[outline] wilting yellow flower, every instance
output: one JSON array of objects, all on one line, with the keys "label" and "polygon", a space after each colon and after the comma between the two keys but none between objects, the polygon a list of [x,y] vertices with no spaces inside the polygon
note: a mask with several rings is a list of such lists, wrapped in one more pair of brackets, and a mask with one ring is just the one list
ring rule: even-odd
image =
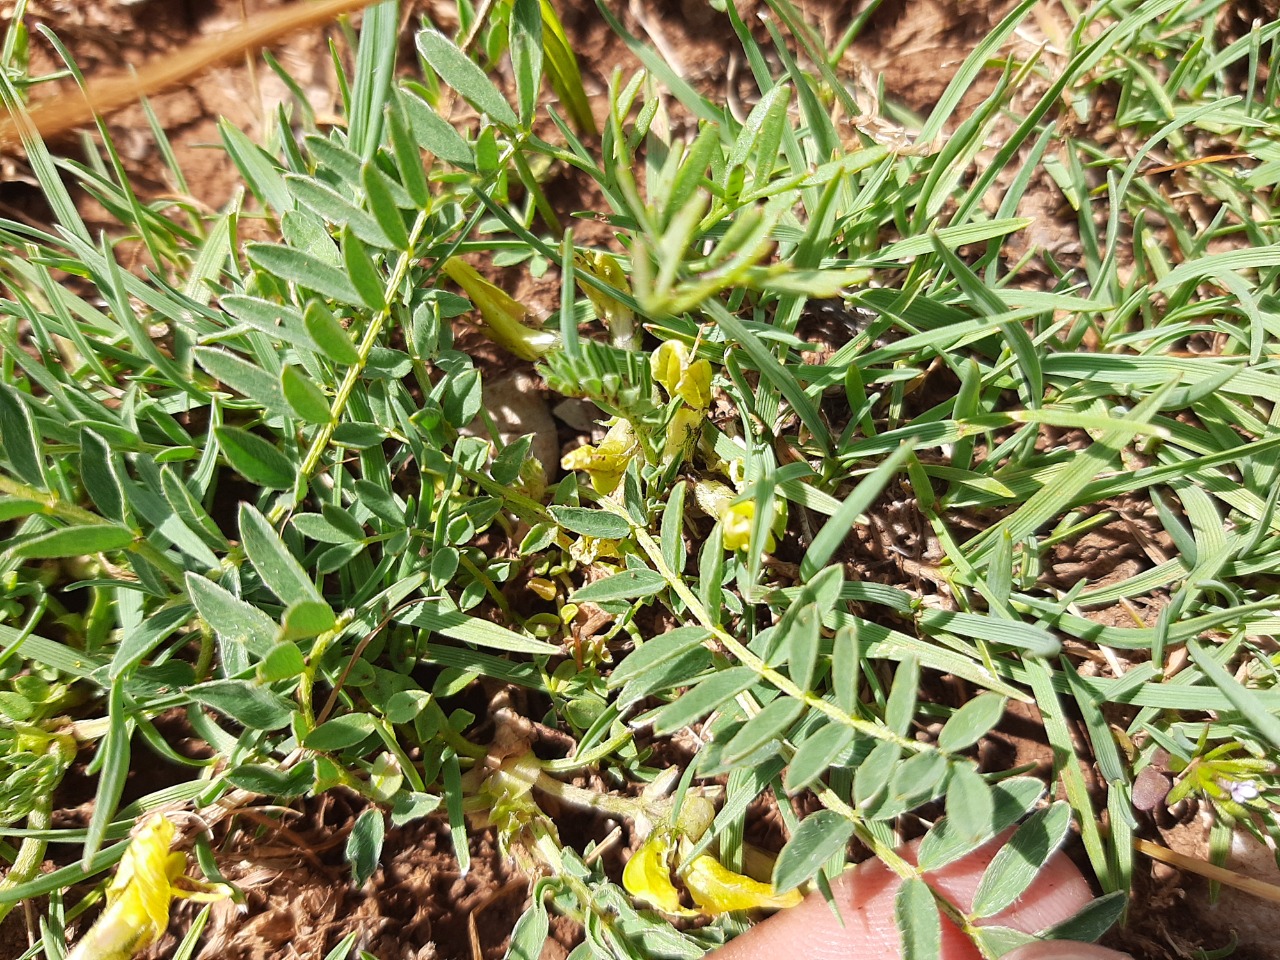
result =
[{"label": "wilting yellow flower", "polygon": [[473,267],[456,257],[451,257],[443,262],[440,269],[463,289],[476,305],[493,341],[519,358],[532,361],[541,358],[558,344],[558,336],[550,331],[533,329],[522,322],[529,311],[500,288],[486,280]]},{"label": "wilting yellow flower", "polygon": [[[751,530],[755,515],[755,501],[732,502],[737,495],[731,487],[717,481],[701,481],[694,486],[695,499],[704,513],[719,520],[722,524],[724,548],[731,551],[744,550],[749,547]],[[774,530],[766,531],[766,540],[763,548],[765,552],[772,552],[776,546]],[[784,502],[775,500],[775,505]]]},{"label": "wilting yellow flower", "polygon": [[170,903],[175,896],[206,902],[222,899],[231,894],[224,886],[187,880],[194,890],[180,889],[173,884],[186,870],[186,856],[180,852],[170,852],[175,832],[173,822],[158,813],[149,818],[134,835],[106,892],[107,908],[70,953],[66,960],[127,960],[160,937],[168,926]]},{"label": "wilting yellow flower", "polygon": [[688,347],[680,341],[665,341],[651,355],[650,366],[653,379],[663,386],[672,398],[678,397],[695,410],[704,411],[710,406],[712,371],[710,363],[705,359],[694,360]]},{"label": "wilting yellow flower", "polygon": [[654,908],[668,914],[686,916],[696,915],[696,911],[690,910],[681,905],[679,892],[673,882],[668,860],[670,852],[670,839],[668,835],[655,833],[635,852],[625,865],[623,875],[623,885],[631,895]]},{"label": "wilting yellow flower", "polygon": [[803,897],[797,888],[780,895],[768,884],[730,870],[708,855],[700,855],[694,859],[684,877],[684,883],[702,913],[713,916],[722,913],[762,908],[779,909],[796,905]]},{"label": "wilting yellow flower", "polygon": [[679,407],[672,416],[668,426],[662,455],[664,464],[675,458],[683,459],[695,445],[700,435],[704,416],[701,412],[693,410],[688,407]]},{"label": "wilting yellow flower", "polygon": [[598,446],[585,445],[572,450],[562,458],[561,467],[566,470],[582,470],[588,473],[593,487],[599,494],[608,495],[616,489],[625,473],[630,460],[640,452],[640,442],[628,420],[619,417],[612,425]]},{"label": "wilting yellow flower", "polygon": [[550,601],[554,599],[557,594],[558,589],[555,583],[545,578],[536,576],[530,578],[528,582],[529,589],[539,597],[545,601]]},{"label": "wilting yellow flower", "polygon": [[681,377],[688,362],[689,354],[688,348],[681,342],[672,340],[663,342],[652,354],[650,360],[651,373],[655,381],[663,386],[670,395],[674,396]]},{"label": "wilting yellow flower", "polygon": [[[595,311],[614,336],[614,341],[632,339],[634,332],[634,312],[615,297],[598,289],[590,283],[582,283],[581,287],[592,304]],[[622,292],[630,293],[631,289],[629,282],[619,263],[611,254],[585,251],[577,256],[577,266],[585,272]]]},{"label": "wilting yellow flower", "polygon": [[[755,516],[754,501],[745,501],[733,505],[719,517],[723,525],[723,540],[725,548],[729,550],[745,550],[749,546],[751,530]],[[764,551],[771,552],[775,547],[774,536],[768,531]]]},{"label": "wilting yellow flower", "polygon": [[621,559],[616,540],[581,535],[569,544],[569,556],[576,562],[583,565],[590,565],[601,559]]},{"label": "wilting yellow flower", "polygon": [[704,854],[693,858],[682,880],[699,909],[690,911],[681,904],[680,892],[673,882],[670,862],[674,839],[667,828],[656,832],[635,852],[624,867],[623,885],[634,897],[667,914],[685,916],[701,914],[711,916],[727,912],[757,909],[777,909],[795,905],[802,897],[797,889],[778,895],[772,886],[728,869],[711,856]]}]

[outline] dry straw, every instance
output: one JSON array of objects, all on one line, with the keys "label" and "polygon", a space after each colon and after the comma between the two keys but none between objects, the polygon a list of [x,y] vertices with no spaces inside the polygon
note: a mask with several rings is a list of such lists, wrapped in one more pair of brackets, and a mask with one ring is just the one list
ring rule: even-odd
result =
[{"label": "dry straw", "polygon": [[[371,4],[374,0],[324,0],[316,3],[296,4],[252,18],[228,33],[202,39],[181,50],[140,68],[89,81],[78,97],[72,93],[49,97],[31,107],[27,114],[36,133],[47,140],[93,121],[94,115],[107,115],[140,99],[184,83],[212,65],[230,60],[271,43],[286,34],[323,23]],[[10,150],[20,145],[20,128],[18,119],[10,115],[0,119],[0,150]]]}]

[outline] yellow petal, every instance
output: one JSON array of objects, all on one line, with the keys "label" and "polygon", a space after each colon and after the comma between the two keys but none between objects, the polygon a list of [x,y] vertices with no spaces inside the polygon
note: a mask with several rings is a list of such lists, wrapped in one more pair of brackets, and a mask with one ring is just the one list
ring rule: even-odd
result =
[{"label": "yellow petal", "polygon": [[777,909],[796,905],[803,898],[797,889],[778,895],[771,886],[730,870],[708,855],[701,855],[693,860],[683,880],[694,900],[704,913],[712,915],[728,912],[762,908]]},{"label": "yellow petal", "polygon": [[[745,501],[733,505],[721,515],[723,526],[723,540],[726,551],[747,550],[750,544],[750,534],[754,519],[754,501]],[[763,549],[767,552],[772,552],[777,545],[772,531],[768,531]]]},{"label": "yellow petal", "polygon": [[624,474],[631,459],[640,452],[640,444],[629,421],[621,418],[616,420],[598,446],[583,446],[571,451],[562,458],[561,466],[566,470],[583,470],[588,473],[594,489],[603,495],[608,495],[616,489]]},{"label": "yellow petal", "polygon": [[723,542],[726,549],[732,551],[748,549],[750,541],[750,534],[754,516],[754,503],[750,501],[745,501],[729,508],[721,517],[723,525]]},{"label": "yellow petal", "polygon": [[661,837],[656,834],[649,838],[632,856],[624,867],[623,884],[630,894],[648,905],[668,914],[681,915],[696,915],[695,911],[688,910],[681,905],[679,892],[672,881],[668,861],[669,843],[666,837]]},{"label": "yellow petal", "polygon": [[121,866],[108,891],[108,902],[119,901],[126,919],[144,932],[143,946],[156,938],[168,925],[173,880],[185,870],[185,858],[181,853],[169,854],[175,831],[172,821],[160,815],[155,815],[147,821],[135,835],[122,860]]},{"label": "yellow petal", "polygon": [[[631,288],[626,276],[617,260],[609,254],[586,251],[578,257],[578,266],[596,278],[623,292],[630,293]],[[593,305],[596,313],[604,322],[612,327],[618,322],[631,323],[634,317],[633,312],[615,297],[600,290],[589,283],[582,283],[580,287]]]},{"label": "yellow petal", "polygon": [[663,452],[664,464],[675,458],[683,459],[694,446],[700,434],[704,417],[703,413],[687,407],[681,407],[675,411],[668,426]]},{"label": "yellow petal", "polygon": [[671,397],[676,396],[682,378],[689,363],[690,354],[687,346],[678,341],[665,341],[655,350],[650,359],[651,373],[655,381],[663,386]]},{"label": "yellow petal", "polygon": [[485,279],[468,264],[456,257],[452,257],[441,263],[441,270],[466,292],[478,308],[493,341],[519,358],[532,361],[541,358],[556,345],[558,338],[552,332],[533,329],[522,322],[528,314],[526,308],[500,288]]},{"label": "yellow petal", "polygon": [[711,398],[712,367],[707,359],[699,359],[688,364],[678,381],[675,392],[688,404],[696,410],[703,411],[709,407]]},{"label": "yellow petal", "polygon": [[172,822],[158,813],[148,819],[134,835],[107,890],[107,909],[77,945],[67,960],[123,960],[158,939],[168,926],[170,905],[174,894],[173,882],[186,868],[185,854],[170,852],[175,830]]}]

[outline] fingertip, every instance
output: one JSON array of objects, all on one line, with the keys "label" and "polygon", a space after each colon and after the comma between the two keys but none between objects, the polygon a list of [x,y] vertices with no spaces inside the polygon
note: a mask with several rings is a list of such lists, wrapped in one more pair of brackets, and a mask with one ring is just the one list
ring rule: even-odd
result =
[{"label": "fingertip", "polygon": [[1061,940],[1040,941],[1020,947],[1004,955],[1003,960],[1133,960],[1129,955],[1090,943],[1085,943]]},{"label": "fingertip", "polygon": [[[833,903],[813,894],[796,907],[782,911],[714,953],[712,960],[787,960],[800,956],[810,960],[853,960],[860,957],[895,960],[902,954],[894,913],[894,899],[901,881],[882,863],[873,859],[849,870],[832,882]],[[1031,934],[1069,919],[1093,898],[1089,885],[1070,859],[1060,852],[1053,854],[1020,899],[1007,909],[983,921]],[[970,909],[979,881],[1005,837],[999,837],[955,862],[924,876],[928,884],[963,911]],[[979,952],[966,935],[943,916],[942,925],[941,960],[976,960]],[[1062,949],[1086,948],[1081,960],[1115,960],[1116,955],[1085,944],[1074,944]],[[1074,953],[1034,955],[1015,957],[1015,960],[1072,960]],[[899,851],[906,859],[915,861],[915,844]],[[1058,942],[1045,942],[1051,951]]]}]

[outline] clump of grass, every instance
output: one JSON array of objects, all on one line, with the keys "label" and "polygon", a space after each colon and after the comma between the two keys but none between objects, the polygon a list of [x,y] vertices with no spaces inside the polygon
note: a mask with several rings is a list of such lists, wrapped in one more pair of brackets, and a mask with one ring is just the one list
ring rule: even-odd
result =
[{"label": "clump of grass", "polygon": [[[994,864],[968,914],[938,899],[919,878],[1018,822],[1014,850],[1049,850],[1076,827],[1107,898],[1063,934],[1098,935],[1120,914],[1133,870],[1133,780],[1163,749],[1182,794],[1212,803],[1219,854],[1234,826],[1277,837],[1276,798],[1275,582],[1276,222],[1268,206],[1277,153],[1275,24],[1223,44],[1209,4],[1113,3],[1081,10],[1057,61],[998,59],[1033,3],[1020,2],[964,63],[908,151],[843,123],[858,107],[824,51],[787,0],[771,0],[769,57],[730,4],[725,10],[760,92],[745,121],[694,90],[600,6],[645,69],[614,76],[598,133],[553,7],[523,0],[462,13],[459,35],[418,27],[416,79],[396,79],[397,4],[370,8],[343,89],[345,126],[320,130],[306,110],[285,111],[263,145],[224,123],[223,144],[247,191],[220,213],[137,196],[106,129],[85,162],[55,156],[32,134],[23,142],[56,221],[48,230],[0,220],[0,517],[6,525],[0,617],[0,831],[16,843],[0,904],[51,894],[30,955],[58,955],[78,913],[64,898],[124,856],[129,828],[154,811],[197,810],[214,823],[243,804],[290,805],[339,788],[367,799],[346,848],[355,884],[376,872],[389,823],[445,818],[465,871],[469,831],[491,825],[534,882],[531,906],[511,937],[511,956],[537,955],[552,910],[583,922],[582,956],[696,956],[741,929],[742,909],[777,903],[840,872],[855,838],[904,876],[898,919],[922,956],[937,950],[940,908],[994,957],[1019,936],[979,924],[1019,896],[1035,873]],[[530,462],[531,437],[504,445],[467,429],[484,412],[483,369],[455,347],[454,324],[472,311],[511,353],[535,360],[553,392],[594,401],[607,434],[560,465]],[[545,813],[547,797],[622,817],[650,841],[629,895]],[[1156,558],[1130,577],[1056,583],[1052,551],[1118,519],[1141,520]],[[973,751],[1013,699],[1037,706],[1065,800],[1019,770],[980,769]],[[1020,205],[1042,170],[1079,216],[1080,253],[1067,263],[1035,250],[1011,262],[1002,245],[1029,227]],[[872,579],[850,535],[898,500],[920,530],[914,576]],[[593,181],[617,243],[586,248],[542,188],[551,167]],[[559,269],[562,308],[542,331],[484,276],[493,264]],[[84,828],[50,830],[50,800],[78,750],[93,756],[94,807]],[[547,713],[479,718],[459,704],[480,681],[529,689]],[[773,793],[789,836],[775,860],[743,842],[748,808]],[[832,303],[859,328],[817,361],[805,334],[814,303]],[[128,771],[156,757],[190,773],[181,783],[122,805]],[[674,781],[656,769],[654,744],[694,726],[704,746]],[[16,20],[6,36],[0,96],[21,117],[24,39]],[[574,742],[562,760],[508,749],[535,719]],[[155,721],[178,710],[209,758],[179,755]],[[99,200],[121,229],[94,237],[63,180]],[[955,709],[921,696],[927,677],[956,677],[973,695]],[[893,852],[907,824],[927,829],[916,867]],[[46,843],[79,848],[79,860],[37,876]],[[1112,141],[1067,122],[1112,105]],[[997,76],[989,96],[967,117],[956,106],[981,76]],[[588,767],[618,789],[594,794],[563,782]],[[125,271],[116,249],[128,240],[146,251],[146,271]],[[1089,614],[1108,605],[1134,610],[1134,625],[1110,626]],[[724,916],[689,931],[669,919],[686,910]],[[687,143],[670,135],[675,110],[698,122]],[[207,840],[191,835],[210,880],[220,879]],[[241,243],[245,221],[264,223],[274,240]],[[1097,764],[1106,795],[1088,791],[1080,761]],[[1040,90],[1025,116],[1012,113],[1012,91]],[[723,886],[699,895],[691,870],[711,871]],[[572,625],[589,608],[600,626],[585,642]],[[805,792],[819,809],[800,820],[787,799]],[[513,81],[505,92],[483,68],[503,63]],[[1209,142],[1236,158],[1196,162]],[[1083,754],[1067,724],[1083,720]]]}]

